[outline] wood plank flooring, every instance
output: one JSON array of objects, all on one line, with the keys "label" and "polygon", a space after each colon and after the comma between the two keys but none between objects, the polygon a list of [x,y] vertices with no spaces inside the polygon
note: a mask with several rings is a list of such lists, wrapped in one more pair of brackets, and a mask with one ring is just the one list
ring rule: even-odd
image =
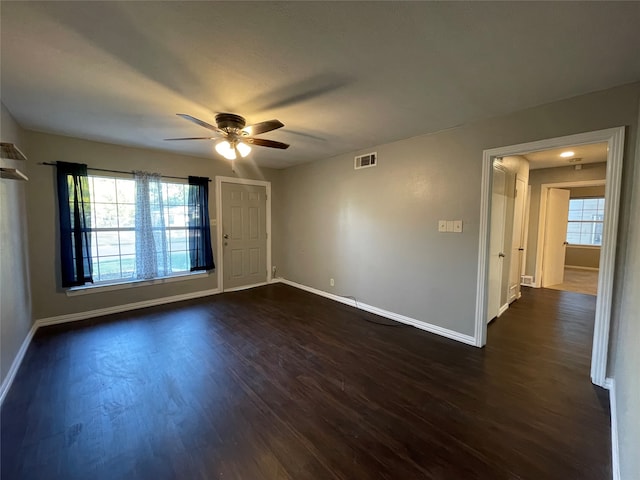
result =
[{"label": "wood plank flooring", "polygon": [[608,392],[590,385],[589,368],[595,297],[553,290],[528,290],[504,315],[490,325],[488,346],[480,350],[409,327],[387,327],[365,321],[389,321],[281,284],[41,329],[30,347],[1,411],[1,479],[14,479],[154,479],[400,479],[563,479],[611,479]]}]

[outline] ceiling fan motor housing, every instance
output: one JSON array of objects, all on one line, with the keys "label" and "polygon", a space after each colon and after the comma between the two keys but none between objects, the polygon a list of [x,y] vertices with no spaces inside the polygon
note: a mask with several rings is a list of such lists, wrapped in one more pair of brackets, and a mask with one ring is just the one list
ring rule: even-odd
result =
[{"label": "ceiling fan motor housing", "polygon": [[245,127],[246,123],[245,119],[241,116],[235,114],[227,113],[220,113],[215,116],[217,126],[221,129],[226,131],[233,130],[241,130]]}]

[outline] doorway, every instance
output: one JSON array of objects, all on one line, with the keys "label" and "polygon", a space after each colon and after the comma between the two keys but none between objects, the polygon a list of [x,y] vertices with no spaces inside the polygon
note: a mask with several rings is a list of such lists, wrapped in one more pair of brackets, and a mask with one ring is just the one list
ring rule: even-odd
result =
[{"label": "doorway", "polygon": [[488,298],[487,322],[501,316],[520,295],[521,276],[524,268],[523,262],[526,240],[525,236],[526,202],[529,171],[529,162],[522,156],[495,157],[492,164],[492,182],[490,228]]},{"label": "doorway", "polygon": [[218,285],[222,291],[231,291],[244,289],[266,284],[271,281],[271,201],[271,182],[224,177],[216,177],[217,243],[218,258],[221,259],[218,275]]},{"label": "doorway", "polygon": [[605,212],[602,230],[602,243],[600,263],[599,293],[596,303],[596,311],[591,363],[591,378],[593,383],[605,387],[606,377],[607,356],[612,300],[612,293],[617,232],[624,139],[624,127],[579,134],[487,150],[483,151],[483,165],[479,251],[479,263],[477,285],[475,332],[476,346],[485,346],[487,337],[488,293],[490,230],[490,216],[491,208],[493,163],[496,158],[576,145],[585,145],[605,142],[607,146],[606,182],[605,190],[606,194]]},{"label": "doorway", "polygon": [[[535,286],[592,295],[597,295],[605,208],[606,202],[606,179],[601,180],[564,182],[541,185],[539,218],[538,223],[539,239],[542,243],[536,263],[533,267],[535,278],[540,278],[540,282],[535,282]],[[559,198],[557,192],[563,192]],[[557,258],[555,264],[552,258]]]}]

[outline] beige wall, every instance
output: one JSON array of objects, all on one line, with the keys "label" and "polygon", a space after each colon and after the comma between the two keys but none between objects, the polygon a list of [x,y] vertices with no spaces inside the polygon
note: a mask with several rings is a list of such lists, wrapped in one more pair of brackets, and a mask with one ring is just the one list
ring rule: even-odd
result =
[{"label": "beige wall", "polygon": [[570,192],[570,198],[582,198],[605,197],[605,185],[595,185],[597,186],[575,187],[567,188]]},{"label": "beige wall", "polygon": [[[55,168],[37,164],[41,162],[61,161],[85,163],[92,167],[129,171],[134,170],[145,170],[173,176],[208,176],[213,180],[216,175],[269,180],[274,180],[279,172],[274,170],[251,168],[248,163],[237,162],[235,175],[231,170],[230,163],[219,159],[212,154],[212,158],[201,158],[95,142],[72,138],[26,131],[26,138],[29,154],[30,181],[28,185],[28,215],[31,240],[29,244],[31,275],[31,286],[34,300],[33,317],[39,319],[80,312],[213,289],[217,287],[217,279],[215,274],[202,278],[157,285],[134,287],[127,289],[68,297],[60,287],[58,251],[57,200],[55,188]],[[215,181],[210,186],[210,217],[215,218]],[[215,227],[211,226],[215,254]],[[216,264],[221,259],[215,258]]]},{"label": "beige wall", "polygon": [[[628,125],[622,203],[629,203],[632,186],[629,177],[637,127],[637,111],[640,83],[565,100],[435,134],[420,136],[287,169],[283,173],[282,235],[276,258],[280,273],[290,280],[338,294],[353,295],[363,302],[469,335],[473,335],[477,275],[482,153],[485,149],[624,125]],[[378,151],[379,167],[353,171],[353,155]],[[463,219],[463,234],[437,233],[438,219]],[[620,241],[625,242],[629,211],[622,207]],[[624,252],[618,252],[618,266],[624,265]],[[617,268],[616,289],[623,269]],[[328,285],[330,277],[336,278],[335,288]]]},{"label": "beige wall", "polygon": [[527,275],[535,276],[538,235],[539,225],[540,206],[541,184],[594,180],[604,180],[606,177],[606,163],[600,163],[598,164],[585,164],[581,170],[575,170],[573,166],[550,168],[533,170],[530,172],[529,183],[531,189],[527,249],[526,253],[527,259],[525,271]]},{"label": "beige wall", "polygon": [[613,342],[613,348],[615,353],[614,377],[616,384],[616,402],[619,445],[621,479],[626,480],[636,479],[640,470],[640,402],[640,239],[640,138],[638,138],[635,162],[635,189],[629,202],[631,206],[629,240],[626,244],[627,264],[624,270],[624,277],[618,333]]},{"label": "beige wall", "polygon": [[581,246],[569,245],[566,247],[565,266],[583,267],[592,268],[599,268],[600,256],[600,247],[587,247]]},{"label": "beige wall", "polygon": [[[27,182],[1,179],[0,184],[0,384],[4,381],[19,350],[31,327],[31,299],[29,279],[28,237],[27,230],[26,197]],[[2,142],[14,143],[25,153],[23,132],[4,105],[0,103],[1,112],[0,127],[0,138]],[[22,161],[1,159],[1,166],[6,167],[17,168],[23,172],[29,174],[26,162]]]}]

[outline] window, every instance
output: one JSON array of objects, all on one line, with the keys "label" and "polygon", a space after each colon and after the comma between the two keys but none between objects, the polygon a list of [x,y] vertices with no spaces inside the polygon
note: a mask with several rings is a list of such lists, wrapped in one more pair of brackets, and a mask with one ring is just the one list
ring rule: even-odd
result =
[{"label": "window", "polygon": [[186,183],[164,182],[161,174],[133,171],[133,179],[88,175],[88,165],[57,161],[56,176],[59,216],[61,285],[66,288],[82,286],[88,283],[108,283],[159,278],[197,271],[209,271],[215,269],[212,251],[208,207],[208,188],[210,179],[206,177],[189,176]]},{"label": "window", "polygon": [[602,238],[605,198],[575,198],[570,200],[567,234],[566,241],[571,244],[598,246],[602,245]]},{"label": "window", "polygon": [[[108,283],[136,279],[136,233],[135,226],[136,204],[136,181],[132,179],[97,176],[88,175],[91,209],[91,227],[90,231],[93,274],[94,283]],[[164,218],[164,227],[156,229],[158,234],[163,235],[166,243],[168,263],[167,275],[190,273],[188,230],[189,218],[188,191],[189,185],[185,184],[161,182],[161,201]]]}]

